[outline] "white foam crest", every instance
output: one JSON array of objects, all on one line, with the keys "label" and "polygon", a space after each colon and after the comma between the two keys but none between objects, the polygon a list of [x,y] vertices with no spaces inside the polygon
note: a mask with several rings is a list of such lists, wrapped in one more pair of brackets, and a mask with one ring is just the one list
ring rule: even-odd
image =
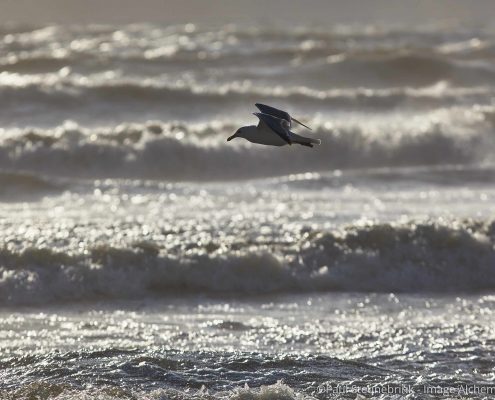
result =
[{"label": "white foam crest", "polygon": [[322,140],[322,144],[312,149],[310,158],[307,149],[277,148],[255,146],[239,139],[227,143],[226,138],[237,128],[233,122],[216,121],[193,124],[153,121],[142,124],[122,124],[115,127],[92,129],[82,127],[71,122],[49,130],[30,128],[22,130],[5,131],[0,146],[0,168],[12,171],[28,171],[68,177],[178,179],[223,179],[276,176],[309,171],[325,171],[329,169],[344,168],[460,164],[479,164],[492,161],[495,138],[491,134],[494,124],[492,108],[475,107],[471,109],[457,108],[434,111],[430,114],[410,117],[406,124],[402,119],[375,120],[370,119],[364,124],[359,120],[329,122],[318,118],[310,122],[315,136]]},{"label": "white foam crest", "polygon": [[249,244],[237,250],[211,249],[208,253],[191,251],[174,256],[162,254],[158,242],[126,248],[96,247],[83,254],[64,254],[41,248],[30,248],[19,252],[5,249],[0,252],[0,304],[43,304],[49,302],[131,298],[146,296],[179,296],[185,293],[205,293],[248,295],[283,292],[332,291],[395,292],[440,292],[489,290],[495,288],[495,222],[484,224],[474,221],[455,221],[449,225],[432,222],[399,224],[359,225],[349,227],[339,232],[308,232],[299,239],[297,246],[281,246],[271,255],[265,247],[257,248]]},{"label": "white foam crest", "polygon": [[[4,71],[0,73],[0,89],[43,89],[43,93],[38,93],[38,97],[42,95],[48,96],[57,94],[72,97],[85,97],[91,95],[111,95],[112,91],[117,91],[122,95],[138,95],[143,98],[166,98],[174,93],[178,95],[227,97],[252,95],[258,97],[301,100],[305,99],[317,102],[328,101],[335,102],[342,101],[345,106],[353,101],[365,104],[380,106],[387,98],[393,105],[408,99],[453,101],[456,97],[485,96],[493,94],[493,88],[486,85],[466,87],[455,87],[442,80],[430,85],[419,87],[412,86],[380,88],[367,88],[363,87],[330,89],[324,90],[302,85],[289,86],[275,83],[270,85],[263,84],[250,79],[232,80],[225,82],[204,83],[192,76],[174,77],[166,75],[148,78],[123,76],[117,71],[110,70],[86,75],[72,73],[66,68],[62,68],[54,73],[26,74]],[[36,99],[34,90],[29,98],[29,92],[24,93],[27,101]],[[23,95],[22,91],[14,92],[9,95]]]}]

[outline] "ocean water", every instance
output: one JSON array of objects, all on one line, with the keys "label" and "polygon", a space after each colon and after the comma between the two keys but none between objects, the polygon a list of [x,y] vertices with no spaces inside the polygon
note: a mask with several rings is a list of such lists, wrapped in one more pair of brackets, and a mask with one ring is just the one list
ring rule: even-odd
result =
[{"label": "ocean water", "polygon": [[[356,26],[270,28],[266,27],[141,24],[121,25],[2,25],[0,32],[0,399],[233,399],[237,400],[490,398],[495,392],[495,29],[437,25],[408,28]],[[287,110],[314,129],[303,133],[322,140],[321,146],[272,148],[253,145],[240,139],[225,141],[239,126],[256,123],[254,102],[263,102]]]}]

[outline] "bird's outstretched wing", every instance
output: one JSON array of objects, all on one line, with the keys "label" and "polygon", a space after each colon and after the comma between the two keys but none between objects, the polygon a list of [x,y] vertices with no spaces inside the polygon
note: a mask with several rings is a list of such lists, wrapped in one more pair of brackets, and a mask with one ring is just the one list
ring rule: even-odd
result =
[{"label": "bird's outstretched wing", "polygon": [[275,117],[275,116],[263,113],[252,113],[259,118],[261,122],[265,123],[270,129],[278,135],[285,141],[289,144],[292,144],[292,142],[289,134],[290,124],[287,120]]},{"label": "bird's outstretched wing", "polygon": [[270,115],[280,119],[285,120],[289,123],[289,129],[291,126],[291,122],[293,121],[305,127],[310,130],[312,129],[307,126],[296,119],[290,116],[288,112],[266,105],[260,103],[256,103],[255,105],[262,113]]}]

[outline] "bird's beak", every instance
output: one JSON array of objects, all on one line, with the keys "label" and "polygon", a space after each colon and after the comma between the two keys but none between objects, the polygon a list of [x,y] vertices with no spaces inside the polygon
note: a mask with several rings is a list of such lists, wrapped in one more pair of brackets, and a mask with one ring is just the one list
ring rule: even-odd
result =
[{"label": "bird's beak", "polygon": [[234,134],[226,139],[228,140],[226,141],[230,141],[236,137],[236,134]]}]

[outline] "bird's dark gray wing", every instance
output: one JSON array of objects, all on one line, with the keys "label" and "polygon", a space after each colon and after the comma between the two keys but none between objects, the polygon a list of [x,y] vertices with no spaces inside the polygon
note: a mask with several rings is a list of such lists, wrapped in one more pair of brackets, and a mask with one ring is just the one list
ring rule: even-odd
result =
[{"label": "bird's dark gray wing", "polygon": [[261,113],[273,116],[280,119],[286,120],[290,125],[291,121],[291,116],[286,112],[270,106],[259,103],[254,104],[261,112]]},{"label": "bird's dark gray wing", "polygon": [[288,121],[289,125],[289,129],[291,126],[293,121],[307,128],[307,129],[311,130],[311,128],[292,117],[290,115],[288,112],[263,104],[259,103],[254,104],[262,113],[274,116],[275,117]]},{"label": "bird's dark gray wing", "polygon": [[273,131],[289,144],[293,144],[292,143],[289,133],[290,126],[288,120],[278,118],[272,115],[261,113],[252,113],[255,115]]}]

